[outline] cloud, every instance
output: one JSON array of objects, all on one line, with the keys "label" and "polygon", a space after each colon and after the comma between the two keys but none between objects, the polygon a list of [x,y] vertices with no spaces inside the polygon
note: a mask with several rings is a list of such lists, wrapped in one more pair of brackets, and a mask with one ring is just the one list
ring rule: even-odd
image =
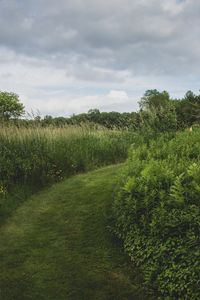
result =
[{"label": "cloud", "polygon": [[[40,104],[40,108],[39,113],[43,116],[46,114],[52,115],[56,115],[65,116],[69,116],[75,113],[79,113],[86,112],[92,108],[97,108],[103,111],[111,111],[115,108],[115,111],[119,111],[123,112],[129,110],[134,110],[137,108],[134,104],[135,101],[130,97],[129,97],[125,91],[119,90],[112,90],[106,94],[100,94],[102,95],[95,94],[87,96],[73,96],[68,97],[61,91],[57,93],[53,96],[52,94],[47,97],[45,102],[43,98],[38,100]],[[57,97],[59,97],[59,101],[55,101]],[[27,106],[31,104],[27,102]],[[35,110],[36,114],[38,112]]]},{"label": "cloud", "polygon": [[23,100],[48,112],[48,101],[47,97],[56,103],[54,111],[61,112],[59,101],[65,104],[61,98],[65,98],[71,111],[79,111],[80,106],[77,101],[93,104],[89,99],[97,97],[101,103],[101,107],[107,109],[107,98],[101,95],[109,95],[110,91],[124,91],[134,102],[133,106],[119,106],[114,102],[109,106],[111,110],[135,109],[138,97],[142,95],[145,90],[150,88],[167,89],[175,96],[182,94],[188,89],[198,90],[200,61],[200,43],[199,39],[200,31],[200,2],[193,0],[133,0],[104,0],[100,1],[94,0],[25,0],[0,0],[0,89],[8,89],[19,93]]}]

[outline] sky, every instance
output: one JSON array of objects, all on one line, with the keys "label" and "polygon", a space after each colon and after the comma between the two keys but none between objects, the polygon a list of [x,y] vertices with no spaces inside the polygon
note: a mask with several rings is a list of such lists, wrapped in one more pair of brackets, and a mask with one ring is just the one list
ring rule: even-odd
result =
[{"label": "sky", "polygon": [[28,111],[38,112],[42,115],[65,116],[85,112],[95,107],[103,111],[135,111],[139,108],[137,103],[147,89],[167,90],[173,98],[183,97],[188,89],[198,94],[200,83],[200,1],[193,0],[58,0],[0,0],[0,90],[17,93]]}]

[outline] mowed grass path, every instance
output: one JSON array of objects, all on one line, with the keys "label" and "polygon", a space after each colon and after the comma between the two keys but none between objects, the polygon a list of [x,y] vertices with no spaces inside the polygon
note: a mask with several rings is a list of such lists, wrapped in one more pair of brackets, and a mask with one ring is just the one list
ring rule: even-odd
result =
[{"label": "mowed grass path", "polygon": [[35,195],[22,205],[0,230],[0,300],[26,300],[31,299],[38,300],[42,299],[49,300],[75,299],[79,300],[138,299],[148,299],[143,290],[139,285],[137,273],[132,269],[121,248],[112,237],[107,228],[108,213],[113,200],[113,192],[116,185],[117,175],[122,171],[122,165],[108,167],[86,174],[73,177],[51,187]]}]

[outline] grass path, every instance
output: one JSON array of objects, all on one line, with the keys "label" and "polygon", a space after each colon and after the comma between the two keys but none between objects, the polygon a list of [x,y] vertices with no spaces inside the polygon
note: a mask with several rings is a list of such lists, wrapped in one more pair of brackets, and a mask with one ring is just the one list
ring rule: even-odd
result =
[{"label": "grass path", "polygon": [[97,300],[148,299],[139,285],[137,275],[130,267],[120,248],[112,238],[107,229],[107,214],[113,199],[113,193],[116,183],[116,175],[120,173],[122,166],[118,165],[104,168],[90,173],[73,177],[51,187],[32,197],[18,208],[15,213],[0,230],[0,300],[27,300],[31,299],[38,300],[42,299],[49,300]]}]

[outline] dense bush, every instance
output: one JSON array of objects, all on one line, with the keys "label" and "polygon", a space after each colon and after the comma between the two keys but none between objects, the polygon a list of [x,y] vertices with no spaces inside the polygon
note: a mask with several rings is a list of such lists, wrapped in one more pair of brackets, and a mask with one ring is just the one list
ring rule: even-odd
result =
[{"label": "dense bush", "polygon": [[123,240],[125,248],[135,265],[139,266],[143,272],[145,283],[148,283],[158,294],[158,298],[163,299],[200,299],[200,268],[199,264],[200,260],[200,143],[200,129],[193,132],[188,132],[178,133],[173,139],[169,139],[167,135],[164,135],[149,145],[144,145],[130,150],[128,162],[121,183],[121,187],[115,201],[113,212],[115,220],[114,227],[115,233]]}]

